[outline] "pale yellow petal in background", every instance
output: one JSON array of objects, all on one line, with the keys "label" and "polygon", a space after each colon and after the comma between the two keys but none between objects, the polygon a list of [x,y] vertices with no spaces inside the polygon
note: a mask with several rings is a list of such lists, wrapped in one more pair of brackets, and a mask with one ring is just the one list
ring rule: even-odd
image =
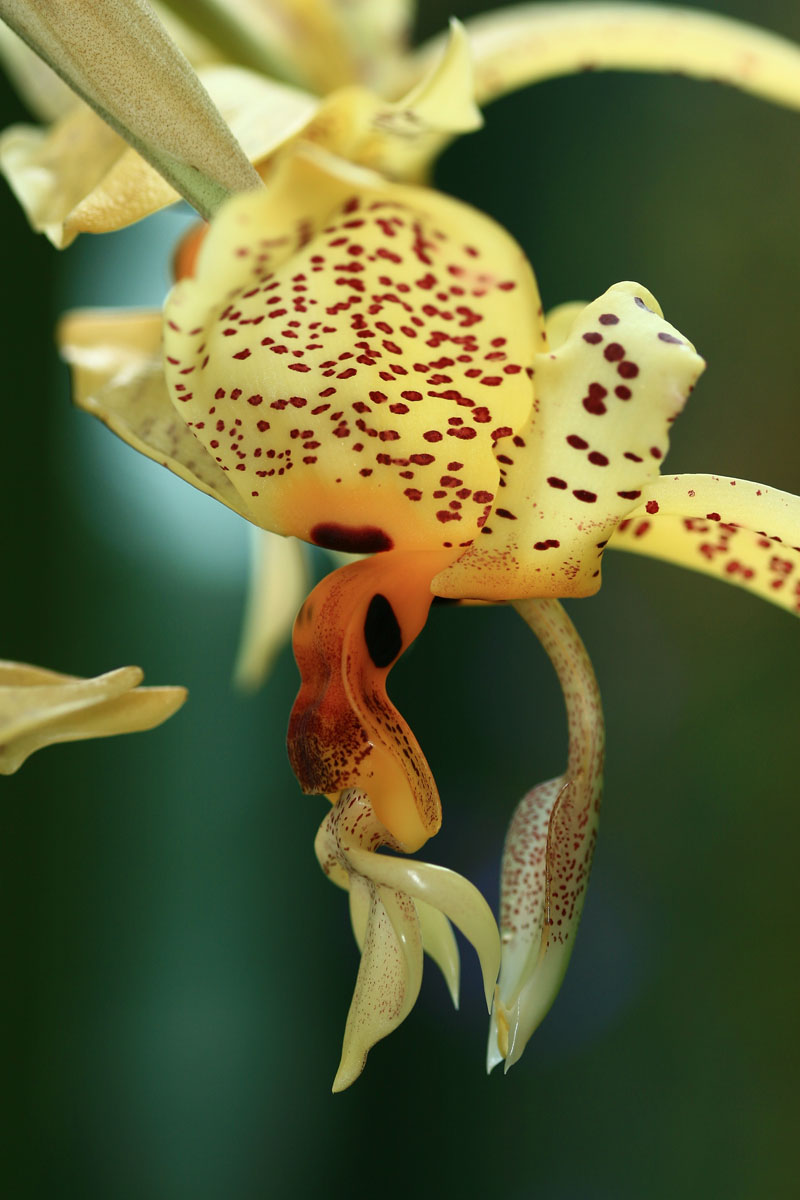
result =
[{"label": "pale yellow petal in background", "polygon": [[609,547],[650,556],[700,572],[742,588],[793,613],[800,616],[800,498],[757,483],[712,475],[680,475],[662,477],[644,489],[640,503],[610,540]]},{"label": "pale yellow petal in background", "polygon": [[[180,199],[177,192],[165,179],[88,107],[81,102],[49,130],[28,126],[11,126],[0,138],[0,165],[34,229],[45,233],[58,248],[65,248],[81,232],[102,233],[122,228]],[[306,126],[320,103],[308,94],[239,68],[214,64],[200,69],[200,79],[244,151],[253,162],[261,163]]]},{"label": "pale yellow petal in background", "polygon": [[248,591],[234,675],[235,685],[246,691],[253,691],[263,683],[270,671],[276,656],[289,641],[295,617],[309,589],[309,573],[304,546],[294,538],[285,538],[263,530],[251,529],[251,559]]},{"label": "pale yellow petal in background", "polygon": [[[516,6],[472,18],[466,24],[475,60],[476,100],[480,106],[508,92],[554,76],[605,69],[676,73],[723,82],[786,106],[800,108],[800,48],[786,39],[745,23],[711,13],[664,5],[581,3],[535,4]],[[421,73],[442,44],[439,37],[416,51],[411,61],[416,72]]]},{"label": "pale yellow petal in background", "polygon": [[587,306],[587,301],[576,301],[564,303],[549,311],[545,316],[545,328],[548,348],[551,353],[561,348],[571,333],[577,321]]},{"label": "pale yellow petal in background", "polygon": [[58,340],[62,355],[72,368],[74,403],[101,420],[134,449],[161,464],[202,491],[243,515],[237,492],[226,475],[176,412],[166,389],[161,352],[161,316],[159,312],[112,310],[83,310],[67,314],[58,325]]},{"label": "pale yellow petal in background", "polygon": [[505,1059],[505,1071],[516,1062],[557,995],[573,949],[585,897],[599,822],[605,741],[602,708],[596,679],[583,643],[562,606],[555,600],[526,600],[514,606],[540,640],[556,670],[564,694],[569,728],[568,764],[564,775],[537,787],[523,798],[510,824],[503,853],[501,891],[502,966],[490,1022],[487,1064],[489,1070]]},{"label": "pale yellow petal in background", "polygon": [[491,599],[589,595],[598,590],[603,547],[620,521],[638,504],[644,486],[655,478],[668,448],[668,432],[705,364],[688,341],[663,319],[656,301],[641,285],[621,282],[584,309],[559,348],[538,353],[533,360],[536,401],[529,420],[514,439],[498,448],[504,485],[475,544],[457,561],[433,580],[434,594]]},{"label": "pale yellow petal in background", "polygon": [[48,0],[48,4],[33,6],[21,0],[0,0],[0,16],[106,121],[156,168],[203,216],[209,217],[229,195],[261,186],[255,172],[189,64],[145,0],[108,0],[100,6],[91,0]]},{"label": "pale yellow petal in background", "polygon": [[34,116],[43,121],[48,122],[61,118],[69,109],[83,102],[40,57],[36,54],[6,25],[0,20],[0,61],[15,88]]},{"label": "pale yellow petal in background", "polygon": [[186,690],[180,687],[139,688],[143,674],[137,667],[122,668],[94,678],[83,679],[24,664],[2,661],[0,665],[0,774],[13,774],[33,752],[49,744],[152,729],[170,717],[185,702]]},{"label": "pale yellow petal in background", "polygon": [[440,968],[449,990],[454,1007],[459,1009],[460,959],[458,947],[451,923],[442,911],[417,897],[415,901],[424,950]]}]

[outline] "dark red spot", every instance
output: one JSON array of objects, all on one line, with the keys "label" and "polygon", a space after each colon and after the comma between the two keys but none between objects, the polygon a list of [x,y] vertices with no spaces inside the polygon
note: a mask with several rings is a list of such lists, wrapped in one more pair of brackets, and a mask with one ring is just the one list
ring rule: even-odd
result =
[{"label": "dark red spot", "polygon": [[618,323],[619,319],[615,314],[606,313],[599,316],[599,321],[601,325],[614,325]]},{"label": "dark red spot", "polygon": [[559,489],[566,489],[568,485],[565,481],[557,477],[548,477],[547,482],[551,487]]},{"label": "dark red spot", "polygon": [[603,335],[598,332],[588,332],[583,334],[583,340],[590,344],[598,344],[603,341]]},{"label": "dark red spot", "polygon": [[615,388],[615,395],[622,400],[626,401],[630,399],[632,394],[631,389],[624,385],[620,385]]},{"label": "dark red spot", "polygon": [[650,515],[657,513],[659,510],[659,505],[657,501],[651,500],[646,503],[646,510]]},{"label": "dark red spot", "polygon": [[560,545],[560,541],[553,539],[548,539],[548,540],[535,543],[533,549],[541,551],[553,548],[558,548]]},{"label": "dark red spot", "polygon": [[721,521],[721,517],[719,513],[715,512],[710,513],[706,514],[706,519],[714,521]]},{"label": "dark red spot", "polygon": [[515,520],[517,519],[515,515],[508,510],[503,508],[495,508],[495,515],[502,517],[506,519]]},{"label": "dark red spot", "polygon": [[311,540],[316,544],[327,549],[353,553],[375,553],[391,549],[393,545],[392,539],[380,528],[372,526],[350,527],[335,523],[321,523],[314,526],[310,532]]},{"label": "dark red spot", "polygon": [[604,357],[610,362],[618,361],[624,358],[624,348],[620,343],[614,342],[608,345],[604,351]]},{"label": "dark red spot", "polygon": [[620,491],[616,494],[623,499],[632,500],[638,499],[641,495],[641,490],[633,490],[631,491]]},{"label": "dark red spot", "polygon": [[603,415],[607,410],[605,405],[603,399],[607,394],[607,390],[600,384],[595,382],[590,384],[588,394],[582,401],[583,405],[586,410],[594,415]]},{"label": "dark red spot", "polygon": [[617,370],[619,375],[624,378],[629,379],[635,378],[639,374],[639,369],[637,364],[629,360],[625,360],[619,364]]},{"label": "dark red spot", "polygon": [[594,465],[603,466],[608,465],[609,460],[606,456],[599,452],[593,451],[588,456],[589,461]]},{"label": "dark red spot", "polygon": [[248,403],[254,407],[260,405],[263,401],[263,396],[260,394],[255,394],[248,397]]},{"label": "dark red spot", "polygon": [[579,436],[577,435],[569,435],[566,439],[567,443],[572,447],[579,450],[583,450],[588,448],[588,442]]},{"label": "dark red spot", "polygon": [[582,502],[589,503],[594,503],[597,499],[597,495],[589,491],[581,489],[573,490],[573,495]]}]

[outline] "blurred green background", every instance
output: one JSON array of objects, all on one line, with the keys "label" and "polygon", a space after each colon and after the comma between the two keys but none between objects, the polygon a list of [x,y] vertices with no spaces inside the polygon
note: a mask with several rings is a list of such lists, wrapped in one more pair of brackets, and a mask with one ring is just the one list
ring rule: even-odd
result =
[{"label": "blurred green background", "polygon": [[[609,750],[605,811],[593,879],[573,962],[556,1006],[509,1077],[484,1075],[486,1023],[472,953],[465,947],[461,1012],[451,1013],[442,979],[429,967],[418,1004],[404,1026],[372,1052],[364,1077],[345,1095],[329,1095],[358,960],[343,897],[318,871],[311,844],[326,803],[299,795],[284,756],[283,733],[298,679],[288,650],[262,693],[243,699],[229,685],[246,574],[246,532],[232,516],[135,455],[71,406],[51,338],[55,316],[69,305],[157,302],[167,285],[165,258],[182,216],[175,213],[107,239],[84,239],[62,255],[33,235],[5,188],[0,193],[3,230],[2,655],[85,676],[135,662],[153,683],[187,683],[192,694],[184,710],[155,733],[47,749],[2,784],[5,1136],[3,1195],[23,1198],[211,1200],[360,1194],[595,1200],[722,1196],[733,1200],[796,1195],[798,1106],[797,783],[799,636],[789,615],[704,578],[622,555],[607,560],[601,595],[569,606],[595,662],[607,710]],[[610,74],[551,81],[492,105],[483,131],[453,146],[438,165],[438,185],[493,213],[520,239],[535,266],[546,305],[593,297],[619,278],[641,279],[708,359],[709,369],[675,429],[669,469],[739,475],[798,492],[800,364],[800,116],[709,83]],[[442,791],[446,826],[425,855],[471,877],[494,903],[504,828],[516,799],[535,782],[561,772],[566,747],[562,702],[546,659],[511,611],[440,609],[393,676],[392,694],[425,747]],[[800,39],[797,0],[729,0],[714,7]],[[419,35],[441,28],[452,5],[423,0]],[[25,116],[7,86],[2,93],[3,125]]]}]

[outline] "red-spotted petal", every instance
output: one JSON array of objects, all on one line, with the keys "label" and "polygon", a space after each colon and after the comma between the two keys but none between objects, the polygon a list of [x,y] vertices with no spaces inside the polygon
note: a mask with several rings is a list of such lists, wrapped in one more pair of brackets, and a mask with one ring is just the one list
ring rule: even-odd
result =
[{"label": "red-spotted petal", "polygon": [[[518,434],[496,448],[502,476],[497,499],[475,545],[433,582],[437,595],[496,599],[538,596],[579,596],[593,594],[600,585],[600,562],[604,546],[620,521],[639,503],[644,487],[656,477],[668,447],[668,428],[682,407],[704,365],[690,343],[664,320],[653,296],[638,284],[622,282],[584,309],[558,348],[537,354],[534,364],[535,404],[528,422]],[[566,333],[559,322],[559,338]]]},{"label": "red-spotted petal", "polygon": [[608,546],[658,558],[701,572],[747,590],[800,616],[800,498],[750,481],[707,475],[681,475],[660,478],[644,491],[639,505],[612,537]]},{"label": "red-spotted petal", "polygon": [[[499,471],[493,448],[512,436],[529,412],[533,392],[525,369],[542,337],[536,283],[519,247],[494,221],[433,191],[388,184],[375,176],[317,156],[301,155],[286,162],[266,192],[236,198],[215,222],[200,251],[195,277],[177,284],[166,305],[165,348],[168,380],[175,406],[235,485],[258,525],[335,548],[461,549],[475,537],[494,497]],[[348,532],[367,523],[381,531],[380,545],[350,545]]]}]

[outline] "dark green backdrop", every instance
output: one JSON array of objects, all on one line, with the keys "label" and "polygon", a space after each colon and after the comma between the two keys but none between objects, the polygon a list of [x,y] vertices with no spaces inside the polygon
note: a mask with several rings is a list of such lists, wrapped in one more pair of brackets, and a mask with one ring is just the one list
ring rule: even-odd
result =
[{"label": "dark green backdrop", "polygon": [[[2,655],[83,675],[138,662],[152,683],[188,683],[192,697],[179,716],[152,734],[45,750],[0,787],[3,825],[6,1195],[63,1200],[254,1200],[259,1197],[456,1195],[565,1200],[791,1197],[796,1189],[798,1099],[797,839],[798,629],[788,615],[703,578],[621,555],[608,561],[601,595],[570,606],[596,664],[609,718],[608,778],[601,840],[578,946],[559,1002],[510,1076],[484,1076],[485,1019],[472,959],[465,949],[462,1011],[454,1016],[433,968],[406,1025],[373,1051],[364,1078],[345,1095],[329,1096],[357,961],[343,898],[318,872],[311,845],[325,802],[298,795],[281,744],[297,678],[288,651],[262,693],[244,700],[229,687],[245,574],[246,536],[235,520],[121,447],[71,407],[50,334],[56,313],[70,304],[157,301],[166,285],[163,261],[176,217],[108,239],[85,239],[61,256],[31,232],[3,189]],[[438,185],[492,212],[521,240],[536,268],[546,304],[596,295],[619,278],[641,279],[708,359],[710,368],[675,430],[669,468],[740,475],[797,492],[800,387],[800,116],[710,84],[667,78],[598,75],[550,82],[493,105],[484,132],[465,138],[440,161]],[[427,856],[463,871],[494,900],[504,825],[519,794],[562,768],[566,737],[560,697],[544,657],[511,612],[440,610],[393,677],[393,694],[427,750],[443,796],[446,826]],[[797,0],[729,0],[715,7],[800,38]],[[421,31],[439,28],[451,6],[424,2]],[[6,89],[3,123],[24,115]]]}]

